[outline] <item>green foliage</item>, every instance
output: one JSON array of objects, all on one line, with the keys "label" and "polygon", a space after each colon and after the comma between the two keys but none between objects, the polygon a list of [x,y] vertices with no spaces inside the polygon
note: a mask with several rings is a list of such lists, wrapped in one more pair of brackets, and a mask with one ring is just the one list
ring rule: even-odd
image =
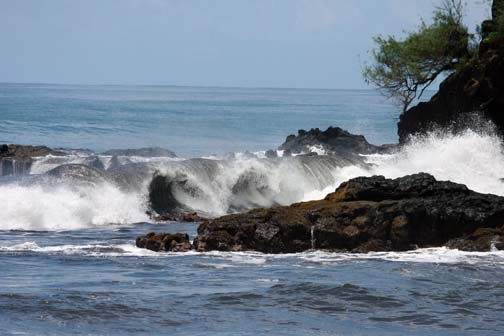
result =
[{"label": "green foliage", "polygon": [[492,30],[484,40],[485,43],[500,44],[504,44],[504,1],[495,1],[493,7],[493,15],[492,26]]},{"label": "green foliage", "polygon": [[366,82],[373,84],[384,93],[387,97],[395,99],[401,103],[405,111],[414,99],[421,96],[423,92],[441,73],[453,71],[459,63],[466,61],[470,57],[468,46],[470,36],[467,29],[462,23],[463,13],[463,7],[460,0],[445,0],[442,6],[436,9],[433,14],[432,24],[428,24],[422,21],[417,31],[412,32],[403,40],[399,40],[392,36],[386,38],[379,36],[374,38],[377,48],[372,51],[375,63],[365,66],[363,72]]}]

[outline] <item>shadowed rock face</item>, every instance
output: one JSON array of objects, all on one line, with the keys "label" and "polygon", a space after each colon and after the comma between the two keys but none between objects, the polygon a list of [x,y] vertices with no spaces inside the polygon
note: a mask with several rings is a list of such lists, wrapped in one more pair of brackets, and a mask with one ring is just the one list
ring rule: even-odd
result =
[{"label": "shadowed rock face", "polygon": [[[471,235],[478,229],[487,228],[501,232],[504,221],[504,198],[493,195],[481,194],[469,190],[463,185],[450,182],[437,181],[429,174],[416,174],[392,180],[380,176],[356,178],[342,184],[335,192],[330,194],[323,200],[296,204],[286,207],[279,207],[268,209],[257,209],[243,214],[229,215],[205,222],[198,227],[198,235],[194,241],[194,248],[200,251],[216,250],[227,251],[253,250],[271,253],[299,252],[313,248],[320,249],[357,252],[403,250],[419,247],[441,246],[456,238],[460,239],[456,245],[454,241],[449,245],[465,249],[464,239],[473,239]],[[477,245],[468,245],[467,249],[488,250],[490,246],[484,243]],[[492,238],[494,247],[498,248],[502,247],[499,234],[494,234]]]}]

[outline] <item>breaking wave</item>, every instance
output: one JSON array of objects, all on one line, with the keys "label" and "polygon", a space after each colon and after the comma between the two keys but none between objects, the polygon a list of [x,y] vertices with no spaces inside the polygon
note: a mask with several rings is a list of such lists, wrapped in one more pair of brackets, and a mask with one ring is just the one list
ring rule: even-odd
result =
[{"label": "breaking wave", "polygon": [[504,157],[501,139],[492,133],[478,132],[471,130],[467,130],[462,133],[456,134],[443,134],[435,132],[423,137],[414,138],[411,142],[395,155],[374,155],[368,156],[367,161],[375,165],[371,172],[375,175],[383,175],[387,177],[394,178],[419,172],[426,172],[431,174],[439,180],[448,180],[466,185],[472,190],[483,193],[490,193],[504,196],[504,184],[501,179],[504,178]]},{"label": "breaking wave", "polygon": [[39,230],[43,231],[62,230],[71,230],[110,224],[122,224],[138,222],[148,220],[142,208],[144,202],[142,195],[125,193],[112,184],[105,183],[100,185],[76,186],[62,185],[58,186],[36,185],[20,185],[16,184],[0,185],[0,204],[2,204],[2,220],[0,224],[0,229],[7,230]]},{"label": "breaking wave", "polygon": [[61,165],[76,163],[94,166],[96,170],[103,172],[104,179],[94,183],[76,183],[73,179],[63,178],[48,182],[40,179],[27,183],[21,179],[0,180],[0,203],[3,209],[0,230],[69,230],[113,224],[127,224],[149,220],[146,213],[149,209],[149,186],[154,176],[163,176],[170,187],[171,199],[184,209],[210,215],[218,215],[259,207],[265,207],[323,198],[328,193],[333,191],[340,183],[357,176],[383,175],[392,178],[420,172],[430,173],[439,180],[448,180],[465,184],[472,190],[504,196],[504,158],[501,139],[492,133],[469,130],[458,134],[432,133],[426,136],[414,138],[407,144],[392,154],[361,155],[360,159],[323,156],[303,156],[267,159],[262,155],[236,155],[232,158],[207,159],[115,158],[93,155],[92,161],[88,155],[69,155],[65,157],[43,157],[32,166],[32,173],[34,177],[47,175],[47,171]]}]

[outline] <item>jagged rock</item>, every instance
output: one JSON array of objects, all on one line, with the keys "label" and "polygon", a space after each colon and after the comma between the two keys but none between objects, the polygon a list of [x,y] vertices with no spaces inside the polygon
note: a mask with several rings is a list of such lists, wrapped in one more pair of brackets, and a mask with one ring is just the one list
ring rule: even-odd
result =
[{"label": "jagged rock", "polygon": [[167,149],[162,148],[158,147],[147,147],[149,148],[129,149],[115,149],[106,151],[102,153],[103,155],[118,156],[129,156],[150,157],[168,157],[172,158],[176,156],[174,152]]},{"label": "jagged rock", "polygon": [[138,237],[136,240],[136,246],[140,248],[145,248],[154,251],[159,252],[163,251],[182,252],[190,251],[192,247],[187,234],[179,233],[172,234],[168,233],[162,233],[158,234],[151,232],[144,236]]},{"label": "jagged rock", "polygon": [[319,150],[328,155],[334,155],[352,157],[358,154],[366,154],[388,152],[394,148],[393,145],[376,146],[371,144],[361,135],[355,135],[338,127],[329,127],[325,132],[317,128],[311,129],[309,131],[299,130],[297,135],[289,135],[283,144],[279,146],[278,150],[284,150],[284,156],[289,156],[292,154],[307,154],[312,153],[316,154],[315,150]]},{"label": "jagged rock", "polygon": [[[392,180],[380,176],[355,178],[344,183],[333,193],[328,195],[324,200],[293,204],[287,207],[278,207],[267,209],[256,209],[243,214],[228,215],[202,223],[198,229],[198,235],[194,241],[194,248],[200,251],[217,250],[231,251],[252,250],[271,253],[299,252],[314,248],[319,249],[358,252],[400,250],[406,250],[418,247],[442,246],[452,239],[463,237],[470,234],[479,228],[493,229],[501,226],[504,218],[504,198],[494,195],[480,194],[469,190],[463,185],[450,182],[437,181],[430,175],[421,173]],[[486,245],[479,245],[488,249]]]}]

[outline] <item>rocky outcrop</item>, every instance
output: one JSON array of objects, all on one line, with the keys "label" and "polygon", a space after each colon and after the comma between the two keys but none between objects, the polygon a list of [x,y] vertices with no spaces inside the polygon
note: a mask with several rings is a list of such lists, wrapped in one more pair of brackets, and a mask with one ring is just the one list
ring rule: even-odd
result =
[{"label": "rocky outcrop", "polygon": [[56,151],[44,146],[27,146],[11,144],[10,145],[4,144],[0,146],[0,176],[15,175],[20,175],[29,173],[34,157],[45,156],[50,154],[53,155],[65,155],[62,152]]},{"label": "rocky outcrop", "polygon": [[152,232],[144,236],[136,238],[136,246],[140,248],[145,248],[154,251],[158,252],[162,251],[181,252],[185,252],[191,250],[192,247],[187,234],[177,233],[173,234],[165,233],[157,234]]},{"label": "rocky outcrop", "polygon": [[504,39],[494,37],[496,27],[495,19],[499,14],[498,8],[503,8],[504,0],[494,0],[492,9],[494,20],[485,21],[482,26],[483,30],[483,37],[479,50],[479,56],[473,59],[449,76],[440,84],[439,91],[427,102],[422,102],[411,108],[401,115],[398,124],[398,133],[401,144],[407,141],[410,135],[423,134],[433,129],[440,128],[449,128],[455,132],[468,127],[474,127],[475,118],[492,121],[496,125],[499,132],[504,136]]},{"label": "rocky outcrop", "polygon": [[[256,209],[243,214],[229,215],[202,223],[198,229],[198,234],[194,241],[194,248],[199,251],[219,250],[224,251],[235,251],[252,250],[270,253],[298,252],[312,249],[358,252],[399,250],[406,250],[418,247],[432,247],[446,245],[465,249],[488,250],[490,246],[485,243],[468,245],[463,243],[481,236],[478,230],[491,230],[487,232],[501,232],[504,221],[504,198],[495,195],[481,194],[471,191],[461,184],[437,181],[430,175],[421,173],[392,180],[380,176],[356,178],[342,184],[335,192],[330,194],[323,200],[295,204],[287,207],[278,207],[267,209]],[[495,248],[501,248],[500,235],[492,233],[492,243]]]},{"label": "rocky outcrop", "polygon": [[299,130],[297,135],[292,134],[288,136],[283,144],[278,147],[279,150],[283,150],[287,155],[292,154],[305,154],[321,152],[327,155],[341,156],[349,158],[361,154],[367,154],[387,152],[393,149],[392,145],[375,146],[371,144],[361,135],[355,135],[338,127],[329,127],[325,132],[317,128],[311,129],[309,131]]},{"label": "rocky outcrop", "polygon": [[176,157],[174,152],[167,149],[162,148],[158,147],[147,147],[149,148],[129,149],[115,149],[106,151],[102,153],[103,155],[118,156],[128,156],[149,157],[167,157],[171,158]]}]

